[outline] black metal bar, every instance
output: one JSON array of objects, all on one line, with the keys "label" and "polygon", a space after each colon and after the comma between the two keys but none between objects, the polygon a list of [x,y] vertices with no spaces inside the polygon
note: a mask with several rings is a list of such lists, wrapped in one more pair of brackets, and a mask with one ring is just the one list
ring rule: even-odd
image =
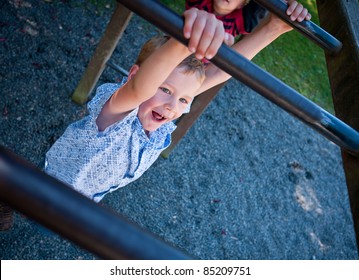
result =
[{"label": "black metal bar", "polygon": [[[235,78],[253,89],[266,98],[302,121],[316,130],[330,140],[345,149],[350,153],[359,157],[359,133],[349,126],[314,103],[297,92],[293,89],[236,52],[223,43],[217,54],[211,61],[217,66]],[[183,18],[156,0],[116,0],[145,19],[186,45],[188,41],[183,35]]]},{"label": "black metal bar", "polygon": [[327,51],[331,54],[337,54],[341,50],[342,46],[341,42],[326,31],[311,21],[304,20],[303,22],[291,21],[286,13],[288,5],[280,0],[253,0],[265,8],[269,11],[275,14],[305,36],[311,40],[315,43],[320,47]]},{"label": "black metal bar", "polygon": [[0,146],[0,199],[26,215],[43,224],[86,249],[104,259],[189,259],[188,256],[134,225],[118,214],[104,208],[52,177],[46,174],[7,150]]}]

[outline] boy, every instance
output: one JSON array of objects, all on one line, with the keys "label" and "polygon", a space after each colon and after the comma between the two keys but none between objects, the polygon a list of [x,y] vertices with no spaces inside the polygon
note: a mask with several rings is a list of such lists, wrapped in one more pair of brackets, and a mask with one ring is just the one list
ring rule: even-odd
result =
[{"label": "boy", "polygon": [[172,121],[182,115],[194,97],[200,93],[199,89],[204,79],[204,71],[202,62],[190,55],[192,51],[200,59],[204,57],[209,59],[214,56],[225,38],[225,34],[222,23],[206,12],[196,10],[192,10],[186,13],[186,22],[184,32],[191,45],[190,49],[173,39],[153,39],[144,47],[136,63],[130,69],[128,79],[123,81],[121,85],[106,84],[98,88],[97,94],[88,105],[89,115],[81,120],[70,125],[63,134],[50,149],[46,155],[45,172],[72,186],[76,190],[88,197],[98,202],[107,194],[125,185],[141,176],[157,158],[161,152],[170,144],[171,134],[175,127]]}]

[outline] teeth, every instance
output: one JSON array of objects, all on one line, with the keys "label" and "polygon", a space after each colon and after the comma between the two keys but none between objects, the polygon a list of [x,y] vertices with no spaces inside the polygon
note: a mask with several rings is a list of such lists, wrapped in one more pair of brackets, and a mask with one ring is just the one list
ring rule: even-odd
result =
[{"label": "teeth", "polygon": [[154,112],[154,116],[157,120],[161,120],[165,118],[165,116],[156,112]]}]

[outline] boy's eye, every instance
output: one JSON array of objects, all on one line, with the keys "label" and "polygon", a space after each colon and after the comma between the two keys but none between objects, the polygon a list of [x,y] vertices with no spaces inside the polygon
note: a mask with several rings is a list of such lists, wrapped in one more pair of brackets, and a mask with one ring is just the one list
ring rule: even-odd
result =
[{"label": "boy's eye", "polygon": [[180,102],[186,104],[188,104],[188,101],[184,98],[180,98]]},{"label": "boy's eye", "polygon": [[159,88],[165,93],[170,94],[171,94],[171,91],[169,89],[162,87]]}]

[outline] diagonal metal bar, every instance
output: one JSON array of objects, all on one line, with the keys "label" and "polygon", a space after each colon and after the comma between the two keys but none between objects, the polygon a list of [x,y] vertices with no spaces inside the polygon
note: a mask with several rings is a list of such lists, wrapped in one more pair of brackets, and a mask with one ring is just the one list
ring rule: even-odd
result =
[{"label": "diagonal metal bar", "polygon": [[286,14],[286,12],[288,5],[280,0],[253,0],[271,12],[275,14],[290,25],[299,32],[311,40],[319,46],[331,54],[338,54],[342,47],[342,43],[337,39],[326,31],[311,21],[301,21],[303,22],[291,21]]},{"label": "diagonal metal bar", "polygon": [[102,207],[59,181],[36,168],[16,155],[8,151],[0,146],[0,199],[21,212],[62,235],[87,250],[104,259],[190,259],[187,255],[162,241],[124,218],[120,215]]},{"label": "diagonal metal bar", "polygon": [[[211,62],[238,80],[242,82],[275,104],[313,128],[328,139],[346,150],[353,155],[359,156],[359,133],[355,130],[296,91],[272,75],[265,71],[224,44],[223,43],[217,54],[211,61]],[[117,0],[122,4],[176,39],[186,45],[188,41],[183,35],[183,28],[184,22],[182,17],[159,2],[155,0]]]}]

